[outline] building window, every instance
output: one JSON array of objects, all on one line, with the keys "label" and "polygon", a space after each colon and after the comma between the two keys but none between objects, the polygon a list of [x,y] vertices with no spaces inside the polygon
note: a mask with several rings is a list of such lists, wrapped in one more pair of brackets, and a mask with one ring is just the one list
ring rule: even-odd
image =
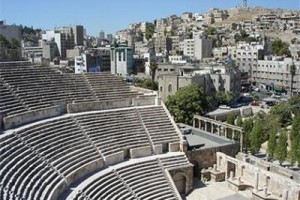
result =
[{"label": "building window", "polygon": [[168,87],[168,92],[172,92],[172,85],[170,83]]}]

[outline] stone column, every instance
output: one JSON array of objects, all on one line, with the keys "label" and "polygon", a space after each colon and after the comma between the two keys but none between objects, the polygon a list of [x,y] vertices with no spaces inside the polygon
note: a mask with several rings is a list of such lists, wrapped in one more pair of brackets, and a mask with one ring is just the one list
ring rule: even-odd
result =
[{"label": "stone column", "polygon": [[218,125],[217,128],[217,135],[220,136],[221,128],[222,127]]},{"label": "stone column", "polygon": [[259,172],[255,172],[255,184],[254,191],[257,192],[258,191],[259,179]]},{"label": "stone column", "polygon": [[265,187],[263,189],[264,196],[267,197],[268,195],[268,189],[269,188]]},{"label": "stone column", "polygon": [[285,190],[283,196],[283,200],[288,200],[289,196],[289,191],[287,190]]},{"label": "stone column", "polygon": [[243,152],[243,134],[245,133],[241,132],[240,133],[240,152]]},{"label": "stone column", "polygon": [[234,175],[233,171],[230,171],[230,175],[229,179],[232,181],[234,179]]}]

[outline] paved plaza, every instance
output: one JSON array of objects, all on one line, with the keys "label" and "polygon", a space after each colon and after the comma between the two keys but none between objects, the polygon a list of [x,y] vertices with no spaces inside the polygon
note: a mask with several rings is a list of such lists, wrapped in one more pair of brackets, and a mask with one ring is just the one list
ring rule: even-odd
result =
[{"label": "paved plaza", "polygon": [[235,192],[229,189],[227,185],[227,182],[209,182],[205,184],[202,183],[198,180],[194,179],[194,185],[195,189],[186,197],[186,200],[247,200],[251,199],[251,191]]}]

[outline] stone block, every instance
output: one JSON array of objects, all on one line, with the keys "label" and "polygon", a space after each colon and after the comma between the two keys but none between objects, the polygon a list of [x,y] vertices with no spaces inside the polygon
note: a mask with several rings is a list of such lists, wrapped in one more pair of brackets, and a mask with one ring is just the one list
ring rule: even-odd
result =
[{"label": "stone block", "polygon": [[130,157],[133,158],[138,158],[152,155],[151,147],[142,147],[138,148],[130,149]]},{"label": "stone block", "polygon": [[124,151],[119,151],[121,152],[114,153],[108,156],[104,157],[105,165],[108,166],[116,164],[124,161]]},{"label": "stone block", "polygon": [[157,154],[162,154],[163,152],[162,144],[157,144],[159,145],[154,145],[154,153]]},{"label": "stone block", "polygon": [[170,152],[176,152],[180,151],[180,143],[169,143],[169,149],[168,147],[169,151]]}]

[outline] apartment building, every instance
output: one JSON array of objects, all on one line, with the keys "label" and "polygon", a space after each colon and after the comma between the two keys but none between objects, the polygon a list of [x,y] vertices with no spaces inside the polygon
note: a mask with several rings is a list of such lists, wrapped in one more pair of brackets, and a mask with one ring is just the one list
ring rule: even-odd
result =
[{"label": "apartment building", "polygon": [[133,57],[133,49],[124,44],[118,44],[120,45],[115,45],[111,46],[110,53],[111,57],[110,62],[111,60],[111,73],[114,74],[124,76],[132,72],[133,64],[134,64]]},{"label": "apartment building", "polygon": [[289,93],[291,90],[292,76],[290,72],[291,66],[294,65],[296,69],[296,72],[294,77],[293,78],[293,86],[292,90],[294,94],[299,94],[300,92],[300,61],[299,59],[287,58],[280,57],[266,56],[264,60],[258,60],[257,62],[257,66],[253,68],[253,72],[252,73],[253,77],[253,81],[257,83],[258,84],[263,84],[271,88],[281,88],[286,89]]}]

